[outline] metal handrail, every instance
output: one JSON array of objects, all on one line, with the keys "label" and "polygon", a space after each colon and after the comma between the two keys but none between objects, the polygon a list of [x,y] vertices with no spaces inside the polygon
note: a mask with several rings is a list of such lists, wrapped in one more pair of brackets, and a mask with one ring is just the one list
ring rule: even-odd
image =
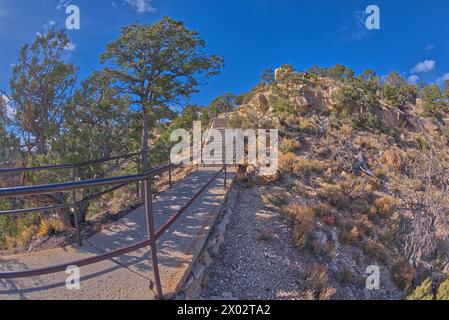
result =
[{"label": "metal handrail", "polygon": [[7,197],[28,196],[42,194],[46,194],[64,191],[68,191],[113,185],[121,184],[125,183],[129,184],[147,179],[163,173],[174,167],[176,165],[171,164],[169,165],[165,165],[141,174],[122,176],[108,178],[78,181],[63,183],[29,186],[25,186],[6,188],[0,189],[0,197]]},{"label": "metal handrail", "polygon": [[[118,185],[125,185],[137,182],[143,182],[145,187],[144,198],[145,211],[147,220],[148,239],[144,241],[100,255],[95,256],[68,263],[37,269],[23,271],[7,272],[0,272],[0,279],[11,279],[31,277],[55,273],[66,270],[67,267],[74,265],[80,267],[94,264],[150,246],[152,264],[156,286],[157,298],[163,298],[163,295],[159,271],[156,248],[156,242],[182,215],[217,178],[223,171],[225,172],[224,187],[227,188],[227,174],[226,165],[211,178],[195,195],[190,201],[156,231],[154,229],[151,182],[154,177],[168,171],[171,177],[171,171],[182,164],[176,165],[170,163],[140,174],[92,180],[76,181],[71,182],[45,185],[26,186],[0,189],[0,198],[5,197],[28,196],[33,195],[76,190],[95,187]],[[57,206],[7,211],[0,212],[0,216],[8,214],[14,214],[39,211],[44,209],[48,210],[62,207],[64,206]],[[70,208],[74,206],[68,205],[64,207]]]},{"label": "metal handrail", "polygon": [[[153,239],[149,239],[126,247],[122,248],[100,255],[61,264],[38,269],[14,272],[0,272],[0,279],[11,279],[24,278],[44,275],[62,271],[65,271],[68,266],[75,266],[82,267],[97,263],[141,249],[150,245]],[[209,180],[207,184],[202,187],[191,200],[172,217],[161,226],[154,234],[154,239],[158,240],[179,218],[195,201],[212,183],[225,168],[219,171]]]},{"label": "metal handrail", "polygon": [[35,171],[57,170],[62,169],[70,169],[88,166],[100,163],[109,162],[122,159],[128,159],[142,155],[142,151],[138,153],[134,153],[118,156],[104,158],[93,160],[77,163],[66,164],[56,165],[38,166],[34,167],[10,168],[0,168],[0,174],[7,174],[28,172]]}]

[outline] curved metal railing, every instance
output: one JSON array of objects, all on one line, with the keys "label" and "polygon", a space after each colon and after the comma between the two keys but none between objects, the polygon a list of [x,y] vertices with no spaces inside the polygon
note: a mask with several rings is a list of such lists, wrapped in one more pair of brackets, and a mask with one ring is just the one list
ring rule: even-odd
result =
[{"label": "curved metal railing", "polygon": [[[29,196],[54,193],[80,190],[88,188],[111,186],[117,188],[138,182],[142,182],[144,186],[144,203],[147,222],[148,239],[123,248],[118,249],[104,254],[79,260],[32,270],[4,272],[0,272],[0,279],[10,279],[32,277],[55,273],[66,270],[67,267],[74,265],[81,267],[97,263],[141,249],[150,246],[152,264],[157,296],[159,298],[163,298],[163,294],[159,272],[156,248],[156,242],[182,215],[200,196],[218,177],[221,173],[225,172],[224,187],[227,188],[226,169],[226,164],[190,199],[187,204],[168,220],[156,231],[154,227],[154,223],[152,205],[152,194],[151,183],[154,178],[168,171],[171,185],[171,172],[183,164],[177,165],[169,163],[139,174],[99,179],[31,186],[25,186],[6,188],[0,189],[0,198],[9,197]],[[73,164],[28,168],[6,169],[1,169],[0,173],[17,173],[36,170],[49,170],[67,168],[71,168],[103,162],[116,160],[124,157],[128,157],[140,155],[141,153],[90,161],[78,164]],[[0,215],[21,214],[58,208],[72,208],[77,206],[75,198],[75,203],[71,204],[18,210],[1,211]]]}]

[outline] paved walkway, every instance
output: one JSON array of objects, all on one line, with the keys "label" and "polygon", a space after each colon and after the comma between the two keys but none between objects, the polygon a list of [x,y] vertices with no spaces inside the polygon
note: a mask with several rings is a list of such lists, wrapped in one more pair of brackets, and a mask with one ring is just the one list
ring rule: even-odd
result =
[{"label": "paved walkway", "polygon": [[[11,280],[0,280],[0,299],[79,299],[83,300],[94,299],[120,300],[125,299],[152,300],[155,295],[155,290],[150,288],[150,284],[153,279],[149,250],[145,248],[132,253],[93,265],[81,268],[81,290],[67,290],[65,284],[67,275],[63,272],[39,277]],[[192,263],[200,252],[215,222],[228,190],[224,189],[223,172],[157,243],[159,264],[164,295],[168,297],[177,292],[189,274]],[[0,271],[20,271],[73,261],[111,251],[147,239],[145,214],[142,206],[122,219],[110,225],[87,241],[87,246],[81,248],[75,247],[60,248],[48,251],[8,257],[0,257]],[[174,185],[172,189],[160,194],[153,202],[156,229],[183,207],[221,168],[201,168],[199,172],[195,172]],[[232,181],[235,172],[228,170],[228,184]]]}]

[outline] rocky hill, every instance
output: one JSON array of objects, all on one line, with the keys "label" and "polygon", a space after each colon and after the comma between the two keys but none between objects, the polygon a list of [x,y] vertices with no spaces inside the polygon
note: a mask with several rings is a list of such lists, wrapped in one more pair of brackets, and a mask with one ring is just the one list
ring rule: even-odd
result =
[{"label": "rocky hill", "polygon": [[[298,289],[303,299],[353,299],[358,298],[381,299],[448,299],[449,245],[447,221],[449,204],[448,188],[449,184],[448,120],[448,96],[435,86],[423,87],[408,84],[397,74],[391,74],[383,82],[371,70],[357,77],[342,66],[339,70],[314,70],[304,73],[297,72],[290,66],[284,66],[269,75],[251,92],[239,98],[240,105],[230,121],[234,127],[249,128],[278,128],[280,132],[280,174],[275,177],[258,176],[256,167],[240,167],[239,187],[258,191],[265,206],[281,214],[292,226],[292,241],[308,268],[298,271]],[[367,290],[366,281],[371,272],[370,265],[380,268],[380,290]]]}]

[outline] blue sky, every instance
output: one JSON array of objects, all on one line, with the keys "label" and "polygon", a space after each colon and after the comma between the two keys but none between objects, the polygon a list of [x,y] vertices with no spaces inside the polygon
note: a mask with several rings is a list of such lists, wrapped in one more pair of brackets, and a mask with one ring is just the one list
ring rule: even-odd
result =
[{"label": "blue sky", "polygon": [[[104,50],[106,44],[118,36],[122,27],[134,22],[151,23],[166,15],[184,21],[188,27],[197,30],[206,41],[208,51],[224,56],[226,65],[221,74],[214,78],[191,99],[192,103],[207,104],[215,97],[227,92],[244,93],[256,84],[262,71],[266,68],[274,68],[284,63],[291,63],[298,69],[304,69],[313,65],[330,66],[340,62],[360,72],[367,68],[375,69],[382,76],[395,69],[412,81],[435,82],[449,76],[449,62],[446,58],[449,51],[449,2],[444,0],[409,1],[395,0],[380,1],[320,0],[309,1],[289,0],[118,0],[63,0],[0,0],[0,89],[7,89],[11,68],[22,45],[32,40],[45,24],[56,22],[59,27],[64,27],[66,17],[64,5],[75,4],[81,9],[81,30],[67,31],[74,45],[67,53],[67,57],[80,67],[80,79],[84,78],[92,71],[100,68],[98,57]],[[376,4],[381,10],[381,29],[369,31],[364,27],[365,9],[370,4]]]}]

